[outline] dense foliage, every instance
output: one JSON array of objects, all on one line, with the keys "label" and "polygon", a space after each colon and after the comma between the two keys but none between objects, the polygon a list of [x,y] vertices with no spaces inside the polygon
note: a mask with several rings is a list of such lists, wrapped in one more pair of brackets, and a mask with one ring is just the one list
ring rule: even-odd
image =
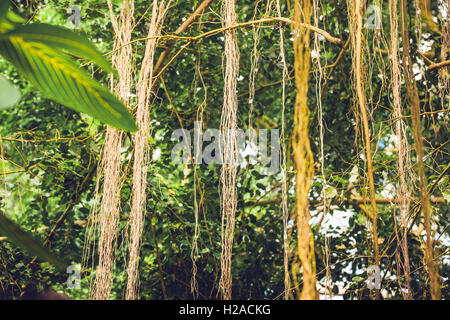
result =
[{"label": "dense foliage", "polygon": [[[99,197],[95,192],[97,167],[107,127],[87,115],[78,113],[44,97],[5,60],[0,60],[0,73],[20,88],[23,96],[19,104],[0,113],[0,190],[1,210],[43,243],[47,239],[52,251],[70,263],[81,264],[88,217]],[[140,263],[140,299],[191,299],[190,282],[192,272],[191,245],[194,232],[194,171],[191,165],[177,165],[171,161],[171,151],[177,142],[171,140],[171,132],[182,127],[193,131],[199,108],[203,108],[204,128],[218,128],[223,100],[223,38],[221,33],[194,43],[171,64],[155,87],[150,117],[153,128],[149,137],[152,153],[152,162],[149,174],[147,209]],[[343,49],[348,37],[347,7],[344,1],[322,0],[320,27],[342,40],[341,46],[321,40],[320,57],[322,66],[331,66],[342,53],[337,65],[323,69],[328,80],[322,91],[324,134],[324,164],[328,186],[325,191],[332,207],[325,218],[321,209],[324,184],[320,174],[319,115],[315,74],[310,77],[309,106],[311,110],[310,137],[316,165],[316,174],[310,194],[318,282],[325,284],[327,251],[334,293],[349,298],[367,299],[371,296],[366,283],[372,248],[367,215],[350,197],[368,197],[360,126],[355,115],[351,78],[352,61],[350,51]],[[263,175],[260,164],[240,167],[238,178],[238,206],[232,264],[234,299],[280,299],[284,290],[283,251],[283,226],[280,206],[281,174]],[[435,249],[444,298],[449,299],[449,203],[448,175],[441,176],[450,161],[448,139],[448,97],[440,99],[437,72],[418,72],[416,77],[421,101],[426,170],[433,196],[442,200],[432,202]],[[240,54],[240,76],[238,80],[239,126],[246,130],[251,116],[253,127],[259,129],[280,128],[282,120],[281,66],[278,23],[268,23],[260,28],[254,106],[250,111],[249,86],[255,31],[253,27],[239,28],[238,35]],[[377,198],[392,198],[397,171],[392,132],[392,103],[389,88],[389,55],[373,51],[374,29],[365,31],[366,43],[372,54],[367,62],[370,66],[370,90],[373,98],[369,102],[371,128],[374,141],[374,169]],[[0,299],[16,299],[32,291],[52,287],[76,299],[88,298],[90,270],[82,273],[81,289],[66,289],[67,274],[40,260],[0,237]],[[220,165],[202,165],[196,167],[204,204],[200,208],[199,256],[197,261],[198,299],[216,298],[218,293],[221,224],[219,192]],[[82,15],[79,31],[89,38],[104,53],[112,51],[113,35],[106,1],[17,1],[13,9],[30,21],[74,28],[67,20],[70,5],[80,5]],[[380,240],[382,286],[393,299],[401,299],[395,253],[398,247],[395,235],[395,206],[391,203],[379,203],[378,233]],[[124,181],[121,192],[121,218],[114,276],[113,298],[123,299],[126,280],[126,245],[122,241],[130,211],[132,134],[126,133],[121,153]],[[428,299],[428,276],[423,267],[422,239],[411,231],[408,238],[413,294],[416,299]],[[164,24],[163,33],[172,33],[190,15],[200,1],[174,0]],[[220,1],[213,1],[199,22],[194,24],[183,34],[192,36],[220,27]],[[237,0],[239,22],[264,17],[265,8],[259,1]],[[148,18],[148,1],[137,0],[135,38],[146,37]],[[292,130],[296,87],[291,80],[286,87],[286,138]],[[436,58],[440,55],[442,33],[424,29]],[[97,80],[108,86],[109,75],[80,59],[79,63]],[[293,51],[289,25],[285,26],[287,70],[293,70]],[[423,60],[419,52],[413,23],[410,32],[413,59],[420,66]],[[134,45],[136,61],[141,60],[145,43],[139,40]],[[290,17],[292,9],[288,1],[281,1],[282,16]],[[289,159],[289,190],[294,190],[292,163]],[[163,40],[158,43],[157,57],[171,41]],[[383,25],[388,26],[389,13],[386,4],[383,8]],[[415,19],[413,1],[409,1],[410,21]],[[437,6],[431,8],[438,22],[441,17]],[[289,193],[289,209],[293,208],[295,194]],[[184,41],[175,41],[173,54],[183,45]],[[51,234],[52,228],[62,215],[61,225]],[[417,210],[414,201],[410,207],[414,214]],[[409,143],[413,146],[413,136],[408,134]],[[119,11],[121,1],[113,1]],[[385,26],[385,36],[389,37],[389,28]],[[296,239],[294,230],[290,241]]]}]

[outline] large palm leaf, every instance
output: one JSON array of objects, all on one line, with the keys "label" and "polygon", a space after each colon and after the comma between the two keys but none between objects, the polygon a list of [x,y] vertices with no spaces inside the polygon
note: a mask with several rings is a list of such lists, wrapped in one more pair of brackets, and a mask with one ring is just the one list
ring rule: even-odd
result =
[{"label": "large palm leaf", "polygon": [[99,120],[117,128],[132,132],[137,129],[133,118],[126,108],[110,91],[99,84],[84,72],[80,71],[78,66],[68,58],[54,49],[39,42],[26,41],[22,36],[11,35],[7,37],[0,37],[0,53],[16,67],[20,73],[28,79],[46,96],[77,111],[88,114]]},{"label": "large palm leaf", "polygon": [[64,51],[94,62],[108,72],[113,72],[112,67],[91,43],[76,33],[63,28],[42,24],[31,24],[17,27],[10,31],[0,34],[0,54],[14,65],[20,73],[32,82],[45,96],[77,111],[85,113],[111,126],[127,131],[136,131],[137,129],[134,119],[122,102],[118,99],[107,89],[93,79],[65,54]]},{"label": "large palm leaf", "polygon": [[65,28],[39,23],[34,23],[32,24],[24,25],[16,28],[8,33],[8,36],[21,37],[24,41],[39,42],[55,49],[61,49],[68,53],[78,56],[95,63],[106,71],[108,72],[115,73],[110,64],[91,42],[81,35]]}]

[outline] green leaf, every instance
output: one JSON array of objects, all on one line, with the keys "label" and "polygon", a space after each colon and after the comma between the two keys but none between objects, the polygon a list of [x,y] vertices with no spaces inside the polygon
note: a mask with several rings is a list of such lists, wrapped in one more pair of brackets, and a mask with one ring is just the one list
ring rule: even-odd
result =
[{"label": "green leaf", "polygon": [[46,45],[38,42],[25,41],[22,37],[10,35],[7,39],[0,37],[0,53],[17,68],[20,73],[29,80],[47,97],[75,110],[89,115],[111,126],[127,131],[136,131],[137,129],[134,119],[122,102],[112,94],[109,90],[102,86],[88,75],[66,56]]},{"label": "green leaf", "polygon": [[17,104],[21,97],[21,93],[20,92],[10,81],[5,78],[1,76],[0,77],[0,110],[6,109],[6,108],[14,105]]},{"label": "green leaf", "polygon": [[61,271],[65,271],[68,265],[59,258],[52,253],[51,251],[44,247],[36,240],[17,225],[6,217],[3,213],[0,213],[0,234],[6,236],[13,242],[37,257],[50,263],[56,267]]},{"label": "green leaf", "polygon": [[47,24],[33,23],[34,24],[23,25],[4,35],[7,36],[14,36],[23,38],[24,41],[39,42],[55,49],[55,48],[62,49],[69,53],[91,61],[95,63],[106,71],[114,74],[115,72],[110,64],[91,42],[81,35],[68,29]]}]

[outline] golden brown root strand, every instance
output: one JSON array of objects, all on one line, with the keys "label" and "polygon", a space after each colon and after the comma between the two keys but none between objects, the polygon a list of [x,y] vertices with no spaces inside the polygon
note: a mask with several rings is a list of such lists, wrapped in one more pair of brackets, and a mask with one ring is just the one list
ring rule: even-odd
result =
[{"label": "golden brown root strand", "polygon": [[137,299],[139,279],[138,268],[142,234],[146,208],[146,200],[147,174],[150,163],[148,137],[150,129],[149,114],[151,92],[153,71],[153,63],[157,39],[156,37],[160,35],[161,29],[166,11],[171,1],[159,0],[153,0],[151,18],[148,33],[149,39],[146,44],[145,52],[140,72],[139,83],[137,90],[137,108],[136,119],[139,130],[135,135],[135,139],[133,171],[133,181],[131,199],[130,230],[129,257],[129,262],[127,271],[128,275],[128,279],[126,295],[127,300]]},{"label": "golden brown root strand", "polygon": [[409,208],[409,193],[407,182],[407,173],[406,168],[409,167],[409,159],[408,144],[406,134],[406,125],[402,117],[401,92],[401,74],[398,54],[399,50],[398,31],[398,0],[389,0],[390,18],[391,47],[390,50],[392,86],[394,112],[393,116],[398,119],[395,124],[396,145],[398,152],[397,161],[399,181],[399,185],[397,193],[397,197],[399,205],[402,227],[402,240],[399,241],[403,257],[403,262],[398,264],[403,266],[404,280],[406,291],[401,290],[405,300],[412,300],[410,269],[407,236],[407,224]]},{"label": "golden brown root strand", "polygon": [[[97,186],[97,191],[99,187],[100,176],[104,176],[103,189],[99,217],[95,218],[95,209],[91,220],[91,227],[88,236],[87,247],[89,247],[94,235],[95,230],[98,225],[99,233],[98,249],[99,259],[98,266],[92,290],[90,294],[91,298],[100,300],[109,299],[112,285],[112,272],[120,211],[120,174],[121,170],[120,155],[122,132],[108,126],[101,162],[99,169],[99,176]],[[111,88],[120,99],[127,105],[131,88],[132,78],[132,72],[131,65],[132,55],[131,46],[123,46],[123,44],[130,42],[131,38],[133,11],[133,2],[124,1],[124,5],[120,15],[120,22],[114,17],[112,3],[108,1],[111,19],[115,33],[114,40],[114,48],[122,47],[115,51],[112,60],[113,66],[117,69],[119,77],[116,83],[111,77]]]},{"label": "golden brown root strand", "polygon": [[439,300],[441,296],[439,281],[439,275],[436,268],[433,257],[433,247],[431,235],[431,212],[429,195],[427,191],[427,179],[425,172],[423,157],[423,144],[420,123],[420,101],[417,86],[414,78],[410,53],[409,42],[409,32],[407,16],[407,5],[405,0],[401,0],[400,4],[401,8],[401,25],[403,49],[402,60],[404,69],[403,70],[406,88],[411,107],[414,141],[416,151],[418,166],[418,172],[420,184],[419,187],[420,199],[423,217],[425,223],[426,239],[425,262],[430,279],[430,286],[431,296],[433,300]]},{"label": "golden brown root strand", "polygon": [[295,77],[297,90],[294,119],[293,146],[294,161],[296,172],[296,199],[295,204],[298,238],[298,253],[302,268],[303,284],[302,291],[300,295],[300,299],[305,300],[317,299],[315,262],[313,237],[309,222],[310,218],[308,194],[313,176],[313,157],[310,145],[308,127],[309,116],[310,112],[307,103],[308,85],[310,65],[310,29],[304,27],[304,24],[309,24],[311,20],[312,10],[311,0],[300,0],[295,2],[294,9],[294,37]]},{"label": "golden brown root strand", "polygon": [[[363,23],[362,18],[362,0],[347,0],[347,4],[349,12],[350,28],[350,34],[353,51],[353,69],[355,85],[356,97],[363,127],[364,144],[366,149],[367,173],[369,181],[370,196],[372,211],[372,227],[374,250],[374,264],[379,267],[380,264],[380,260],[378,244],[377,223],[377,209],[375,197],[375,187],[373,173],[370,133],[367,112],[367,108],[365,78],[365,68],[363,63],[362,32]],[[380,290],[376,289],[376,299],[379,299],[380,295]]]},{"label": "golden brown root strand", "polygon": [[[225,60],[224,83],[224,102],[221,119],[220,129],[223,136],[223,159],[221,173],[221,197],[222,231],[221,274],[219,283],[222,297],[222,299],[227,300],[231,299],[231,288],[232,284],[231,269],[231,261],[235,222],[235,213],[237,204],[236,193],[237,161],[237,139],[235,134],[237,127],[237,100],[236,87],[239,70],[239,53],[236,30],[230,29],[225,32]],[[223,0],[223,9],[224,23],[225,27],[230,26],[235,24],[237,20],[235,9],[235,0]]]}]

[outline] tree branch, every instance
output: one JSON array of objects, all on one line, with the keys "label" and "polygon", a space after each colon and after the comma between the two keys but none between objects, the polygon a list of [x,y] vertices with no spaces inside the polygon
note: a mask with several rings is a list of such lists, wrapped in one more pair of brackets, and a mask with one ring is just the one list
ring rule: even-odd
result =
[{"label": "tree branch", "polygon": [[445,67],[450,66],[450,60],[445,60],[447,61],[443,61],[439,63],[432,64],[428,66],[427,71],[432,71],[432,70],[441,68]]},{"label": "tree branch", "polygon": [[[194,41],[198,41],[205,38],[212,36],[225,31],[252,26],[254,25],[267,23],[282,22],[289,24],[294,24],[293,20],[287,18],[277,17],[270,18],[266,18],[258,20],[250,21],[216,29],[212,30],[196,36],[180,36],[175,34],[140,38],[131,41],[123,45],[108,53],[109,54],[121,49],[122,47],[127,46],[136,42],[149,40],[152,39],[170,39],[175,40]],[[341,39],[334,37],[324,30],[311,25],[302,22],[299,26],[308,29],[321,35],[326,39],[331,42],[336,44],[340,44],[342,43]]]},{"label": "tree branch", "polygon": [[[185,31],[203,12],[214,0],[204,0],[198,7],[181,25],[174,33],[174,34],[178,35]],[[162,65],[169,55],[173,48],[174,44],[175,43],[169,43],[164,52],[162,52],[157,61],[154,67],[154,74],[158,74],[161,69]]]}]

